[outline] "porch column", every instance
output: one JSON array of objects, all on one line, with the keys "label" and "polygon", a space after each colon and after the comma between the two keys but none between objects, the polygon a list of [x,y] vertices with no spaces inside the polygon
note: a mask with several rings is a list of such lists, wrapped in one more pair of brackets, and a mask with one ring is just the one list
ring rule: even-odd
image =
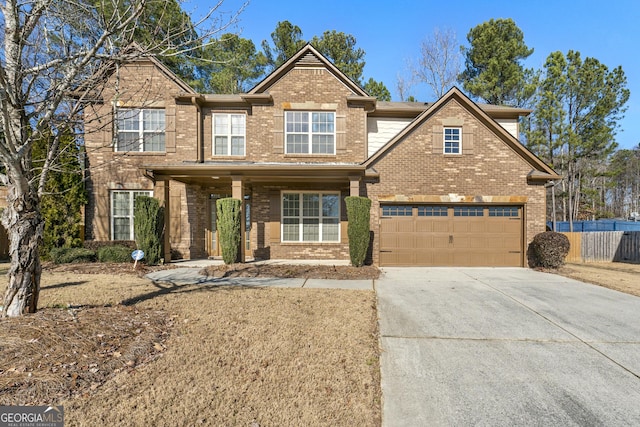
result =
[{"label": "porch column", "polygon": [[169,182],[171,181],[167,179],[162,181],[164,189],[164,234],[163,238],[164,256],[165,263],[169,263],[171,260],[171,247],[170,240],[171,220],[170,197],[170,187]]},{"label": "porch column", "polygon": [[360,176],[355,176],[351,175],[353,176],[349,176],[350,184],[350,196],[359,196],[360,194]]},{"label": "porch column", "polygon": [[239,199],[241,202],[241,217],[240,240],[239,262],[244,263],[246,262],[246,249],[245,232],[246,222],[245,211],[244,190],[242,176],[236,175],[231,175],[232,183],[232,198]]}]

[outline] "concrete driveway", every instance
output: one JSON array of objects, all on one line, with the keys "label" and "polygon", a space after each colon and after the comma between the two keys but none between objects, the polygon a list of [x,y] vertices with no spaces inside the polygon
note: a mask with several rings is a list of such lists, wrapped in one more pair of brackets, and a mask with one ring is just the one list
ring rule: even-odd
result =
[{"label": "concrete driveway", "polygon": [[383,277],[376,282],[382,351],[383,427],[401,426],[476,425],[607,426],[640,425],[640,298],[554,275],[516,268],[385,268]]}]

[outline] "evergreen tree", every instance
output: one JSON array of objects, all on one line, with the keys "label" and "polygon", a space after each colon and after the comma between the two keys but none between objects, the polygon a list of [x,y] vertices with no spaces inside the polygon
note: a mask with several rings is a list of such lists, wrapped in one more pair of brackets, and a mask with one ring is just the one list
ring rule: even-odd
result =
[{"label": "evergreen tree", "polygon": [[529,98],[535,89],[535,85],[527,81],[527,77],[532,73],[524,68],[521,62],[533,53],[533,49],[529,49],[524,42],[524,35],[512,19],[492,19],[471,29],[467,36],[469,47],[462,49],[465,56],[465,68],[458,78],[465,90],[469,92],[472,96],[480,98],[490,104],[520,106],[525,99]]}]

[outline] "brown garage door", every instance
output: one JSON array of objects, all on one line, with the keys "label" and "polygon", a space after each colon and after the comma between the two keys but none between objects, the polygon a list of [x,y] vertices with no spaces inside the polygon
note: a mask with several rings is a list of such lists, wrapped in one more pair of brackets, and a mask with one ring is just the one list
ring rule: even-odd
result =
[{"label": "brown garage door", "polygon": [[523,226],[521,206],[488,206],[382,205],[381,210],[380,241],[380,265],[385,266],[523,266],[522,246]]}]

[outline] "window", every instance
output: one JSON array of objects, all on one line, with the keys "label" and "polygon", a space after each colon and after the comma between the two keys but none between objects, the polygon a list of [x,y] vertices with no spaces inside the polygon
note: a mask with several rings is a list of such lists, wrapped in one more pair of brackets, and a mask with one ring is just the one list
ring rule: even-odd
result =
[{"label": "window", "polygon": [[213,156],[245,156],[245,150],[246,116],[243,114],[213,114]]},{"label": "window", "polygon": [[454,207],[454,216],[475,217],[480,217],[484,215],[484,208],[482,207]]},{"label": "window", "polygon": [[461,128],[446,127],[444,130],[444,154],[461,154]]},{"label": "window", "polygon": [[165,152],[165,111],[161,109],[118,109],[117,114],[117,138],[116,151],[127,152]]},{"label": "window", "polygon": [[317,112],[287,111],[285,114],[285,154],[335,154],[335,112]]},{"label": "window", "polygon": [[152,191],[112,191],[111,196],[111,236],[112,240],[134,240],[133,222],[135,198],[138,196],[152,196]]},{"label": "window", "polygon": [[403,216],[412,216],[412,206],[394,205],[387,205],[382,207],[382,217]]},{"label": "window", "polygon": [[418,206],[418,216],[440,216],[444,217],[448,216],[448,208],[445,206]]},{"label": "window", "polygon": [[338,193],[308,193],[282,193],[282,242],[339,242],[340,197]]},{"label": "window", "polygon": [[518,207],[501,206],[499,207],[489,207],[489,217],[519,217]]}]

